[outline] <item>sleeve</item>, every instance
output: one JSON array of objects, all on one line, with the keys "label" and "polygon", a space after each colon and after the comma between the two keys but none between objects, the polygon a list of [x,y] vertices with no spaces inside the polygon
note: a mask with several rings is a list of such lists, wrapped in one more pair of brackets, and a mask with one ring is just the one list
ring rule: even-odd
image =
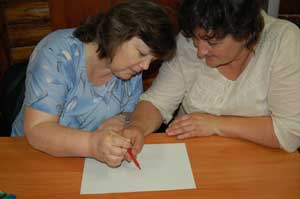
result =
[{"label": "sleeve", "polygon": [[271,73],[270,89],[268,95],[268,102],[270,107],[274,130],[280,144],[283,149],[289,152],[295,151],[300,145],[300,31],[296,26],[290,25],[285,28],[285,29],[278,47],[274,64]]},{"label": "sleeve", "polygon": [[161,67],[158,75],[151,86],[139,99],[151,102],[161,113],[165,123],[167,123],[172,119],[174,111],[177,109],[183,98],[185,91],[185,86],[184,79],[181,67],[181,64],[178,58],[177,54],[172,60],[168,62],[164,62]]},{"label": "sleeve", "polygon": [[142,93],[143,89],[142,78],[142,74],[141,74],[134,77],[129,81],[131,82],[125,82],[126,89],[128,89],[130,90],[126,92],[129,93],[129,99],[128,104],[127,102],[125,106],[122,111],[123,112],[133,112],[136,105],[140,96]]},{"label": "sleeve", "polygon": [[68,90],[67,83],[63,70],[62,70],[64,62],[60,61],[58,53],[54,52],[53,48],[50,47],[46,44],[42,44],[36,48],[33,53],[30,60],[27,73],[26,82],[25,100],[24,103],[29,106],[35,109],[51,114],[56,115],[60,115],[63,109],[64,104],[66,95]]}]

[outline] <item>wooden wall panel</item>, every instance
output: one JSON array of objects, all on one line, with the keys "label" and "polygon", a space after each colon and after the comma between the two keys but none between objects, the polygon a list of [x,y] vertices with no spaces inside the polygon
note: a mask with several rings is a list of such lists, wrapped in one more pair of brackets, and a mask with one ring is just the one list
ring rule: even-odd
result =
[{"label": "wooden wall panel", "polygon": [[279,13],[282,14],[299,15],[300,15],[300,1],[298,0],[281,0],[280,3]]},{"label": "wooden wall panel", "polygon": [[15,64],[27,62],[35,46],[25,46],[23,47],[18,47],[12,48],[10,49],[11,53],[11,57],[12,63],[10,64]]},{"label": "wooden wall panel", "polygon": [[8,24],[18,24],[31,23],[35,23],[35,22],[39,23],[43,22],[48,23],[50,18],[49,15],[49,10],[48,1],[46,0],[17,0],[9,0],[6,7],[5,12]]},{"label": "wooden wall panel", "polygon": [[73,27],[78,25],[85,20],[88,16],[97,14],[98,13],[102,11],[106,11],[109,9],[110,5],[110,1],[108,0],[75,0],[77,1],[71,0],[49,0],[50,13],[51,19],[51,24],[52,30],[63,28]]},{"label": "wooden wall panel", "polygon": [[10,46],[11,48],[16,47],[29,46],[37,44],[41,39],[42,38],[50,32],[51,32],[50,24],[20,24],[16,25],[10,25],[8,32],[10,39]]},{"label": "wooden wall panel", "polygon": [[8,39],[7,28],[6,19],[4,13],[4,5],[3,3],[1,4],[0,2],[0,80],[2,79],[5,72],[8,69],[10,61],[9,50],[9,43]]},{"label": "wooden wall panel", "polygon": [[26,62],[28,59],[33,47],[46,35],[51,32],[50,25],[50,21],[48,1],[46,0],[10,0],[6,1],[4,13],[6,20],[7,30],[9,42],[10,63],[8,64],[10,65],[18,63]]},{"label": "wooden wall panel", "polygon": [[296,24],[300,29],[300,1],[298,0],[282,0],[280,1],[279,14],[279,18],[285,19],[290,21]]}]

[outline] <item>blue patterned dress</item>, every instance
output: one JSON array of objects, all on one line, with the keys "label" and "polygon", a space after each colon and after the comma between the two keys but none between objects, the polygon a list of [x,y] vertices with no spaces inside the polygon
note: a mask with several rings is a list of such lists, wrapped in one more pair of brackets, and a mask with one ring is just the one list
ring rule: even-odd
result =
[{"label": "blue patterned dress", "polygon": [[100,86],[94,86],[88,81],[85,54],[85,45],[72,35],[74,29],[66,29],[52,32],[42,40],[37,46],[31,56],[27,71],[25,97],[22,108],[15,120],[12,127],[12,136],[24,136],[23,121],[24,105],[29,106],[34,109],[48,113],[59,117],[59,124],[64,126],[91,131],[96,130],[99,125],[106,119],[116,115],[122,112],[132,112],[142,91],[142,73],[138,74],[127,80],[120,79],[114,76],[110,81]]}]

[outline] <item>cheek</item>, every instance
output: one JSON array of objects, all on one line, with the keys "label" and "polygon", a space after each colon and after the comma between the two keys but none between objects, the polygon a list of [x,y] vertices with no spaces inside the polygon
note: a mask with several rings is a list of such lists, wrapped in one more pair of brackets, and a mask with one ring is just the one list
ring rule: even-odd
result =
[{"label": "cheek", "polygon": [[226,58],[230,59],[235,56],[236,52],[236,49],[235,49],[231,47],[225,46],[224,46],[214,49],[213,53],[212,54],[212,55],[221,59],[226,59]]},{"label": "cheek", "polygon": [[113,59],[111,64],[111,68],[112,70],[116,69],[120,69],[126,66],[127,65],[126,60],[124,56],[120,55],[117,54]]},{"label": "cheek", "polygon": [[216,57],[221,58],[226,56],[225,52],[224,54],[225,51],[221,48],[216,47],[218,48],[213,48],[209,51],[209,55],[212,57]]}]

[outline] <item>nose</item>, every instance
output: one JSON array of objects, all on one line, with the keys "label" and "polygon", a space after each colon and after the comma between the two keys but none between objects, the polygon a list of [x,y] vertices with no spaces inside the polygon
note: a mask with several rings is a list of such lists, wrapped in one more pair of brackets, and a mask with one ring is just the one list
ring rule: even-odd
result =
[{"label": "nose", "polygon": [[206,41],[198,40],[197,43],[196,48],[197,46],[197,56],[200,58],[204,58],[208,53],[209,49],[209,45]]},{"label": "nose", "polygon": [[140,67],[144,70],[148,70],[149,67],[151,62],[151,59],[146,59],[142,61],[140,65]]}]

